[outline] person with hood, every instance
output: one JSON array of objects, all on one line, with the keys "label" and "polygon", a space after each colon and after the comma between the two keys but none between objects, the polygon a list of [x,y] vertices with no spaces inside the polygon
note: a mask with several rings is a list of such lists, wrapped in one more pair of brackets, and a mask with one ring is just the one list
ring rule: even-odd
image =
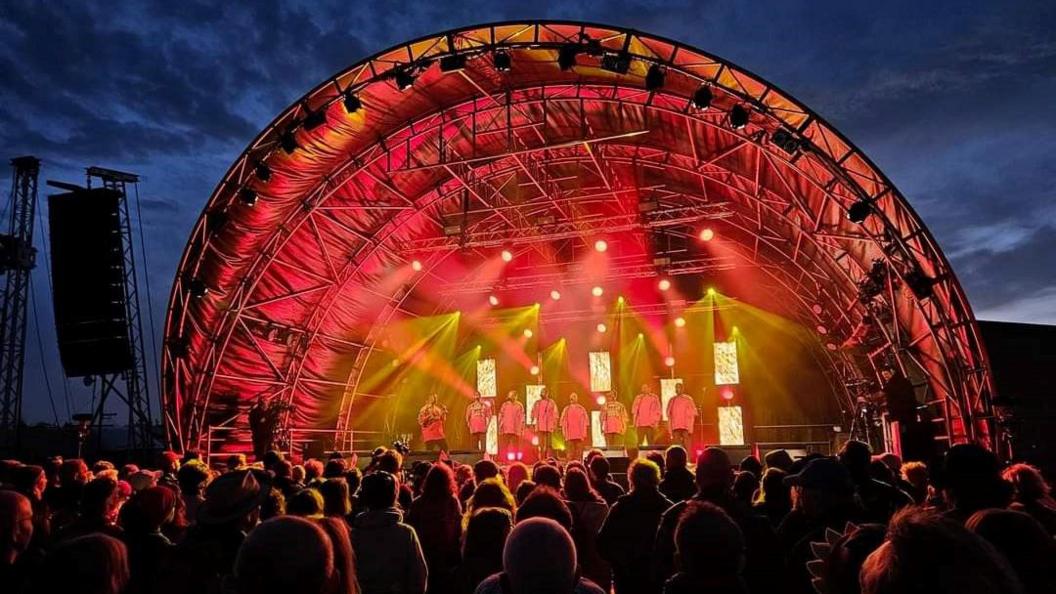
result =
[{"label": "person with hood", "polygon": [[414,528],[404,523],[402,514],[396,507],[396,499],[399,486],[395,477],[390,473],[383,471],[376,471],[364,477],[361,487],[360,503],[367,509],[354,519],[352,534],[352,543],[356,558],[356,569],[363,594],[424,594],[427,585],[428,571],[424,555]]}]

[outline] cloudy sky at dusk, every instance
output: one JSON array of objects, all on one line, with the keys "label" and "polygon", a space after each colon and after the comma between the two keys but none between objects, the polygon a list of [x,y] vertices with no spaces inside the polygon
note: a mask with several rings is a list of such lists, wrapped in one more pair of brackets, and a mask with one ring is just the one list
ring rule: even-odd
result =
[{"label": "cloudy sky at dusk", "polygon": [[[0,158],[32,153],[43,160],[42,178],[83,181],[83,166],[98,165],[139,173],[154,312],[158,332],[175,267],[191,227],[218,180],[247,144],[275,115],[324,78],[387,46],[440,30],[489,21],[542,18],[586,20],[632,28],[682,41],[723,57],[780,86],[827,119],[867,153],[909,199],[945,249],[980,318],[1056,324],[1056,32],[1056,3],[1049,1],[857,2],[719,2],[667,0],[493,2],[395,1],[104,2],[4,0],[0,5]],[[38,319],[30,312],[25,413],[31,421],[66,417],[46,273],[40,267],[34,274]],[[71,383],[73,409],[85,408],[84,389]],[[54,413],[43,386],[46,366],[56,404]],[[10,170],[0,170],[4,193],[10,188]]]}]

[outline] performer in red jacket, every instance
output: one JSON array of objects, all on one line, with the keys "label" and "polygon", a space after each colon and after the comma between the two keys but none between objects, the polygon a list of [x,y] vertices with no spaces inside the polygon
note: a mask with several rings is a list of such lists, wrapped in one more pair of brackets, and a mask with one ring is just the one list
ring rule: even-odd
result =
[{"label": "performer in red jacket", "polygon": [[560,417],[559,424],[565,440],[569,461],[582,460],[583,444],[588,435],[589,417],[587,410],[579,404],[577,394],[573,393],[569,395],[569,403],[563,410]]},{"label": "performer in red jacket", "polygon": [[466,407],[465,414],[465,419],[470,436],[473,449],[484,452],[486,446],[486,436],[488,425],[491,415],[491,407],[489,403],[483,400],[482,396],[479,391],[474,391],[475,399]]},{"label": "performer in red jacket", "polygon": [[548,388],[541,389],[540,399],[535,402],[532,408],[531,417],[539,442],[539,459],[545,459],[550,455],[552,446],[551,439],[552,433],[556,430],[558,423],[558,411],[556,403],[551,396]]},{"label": "performer in red jacket", "polygon": [[498,420],[498,427],[500,451],[504,455],[517,449],[523,431],[525,420],[525,412],[524,407],[517,399],[517,390],[510,390],[507,395],[507,399],[499,409]]},{"label": "performer in red jacket", "polygon": [[649,384],[643,384],[640,392],[636,397],[632,405],[632,415],[637,434],[637,445],[642,445],[643,441],[650,445],[655,445],[655,432],[661,420],[661,398],[651,390]]},{"label": "performer in red jacket", "polygon": [[422,438],[425,443],[426,450],[441,450],[446,451],[448,447],[446,442],[444,425],[448,412],[446,408],[438,403],[438,395],[434,393],[429,396],[427,403],[419,410],[418,421],[422,431]]}]

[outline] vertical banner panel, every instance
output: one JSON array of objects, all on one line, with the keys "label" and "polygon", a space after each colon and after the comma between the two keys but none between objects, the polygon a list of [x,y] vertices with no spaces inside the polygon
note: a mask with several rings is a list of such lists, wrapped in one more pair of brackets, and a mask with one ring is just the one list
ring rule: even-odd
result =
[{"label": "vertical banner panel", "polygon": [[718,408],[719,436],[720,445],[744,445],[743,417],[741,406],[725,406]]},{"label": "vertical banner panel", "polygon": [[477,361],[477,389],[484,398],[493,398],[497,397],[496,360],[490,359],[482,359]]},{"label": "vertical banner panel", "polygon": [[739,373],[737,355],[737,345],[736,341],[731,341],[727,342],[718,342],[714,343],[715,385],[731,385],[739,383]]},{"label": "vertical banner panel", "polygon": [[590,412],[591,418],[591,425],[592,447],[606,447],[606,443],[604,434],[602,430],[601,417],[601,411],[594,410]]},{"label": "vertical banner panel", "polygon": [[612,390],[611,366],[610,352],[589,352],[590,379],[591,389],[592,392],[608,392]]}]

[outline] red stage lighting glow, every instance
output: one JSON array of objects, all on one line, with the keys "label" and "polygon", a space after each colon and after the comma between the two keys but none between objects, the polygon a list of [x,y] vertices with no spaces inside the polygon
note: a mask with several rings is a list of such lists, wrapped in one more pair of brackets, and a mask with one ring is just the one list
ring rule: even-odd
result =
[{"label": "red stage lighting glow", "polygon": [[540,442],[539,437],[537,436],[532,436],[531,441],[532,445],[534,446],[538,446]]},{"label": "red stage lighting glow", "polygon": [[664,361],[665,365],[668,367],[674,367],[675,363],[675,358],[672,356],[667,356]]},{"label": "red stage lighting glow", "polygon": [[599,286],[596,286],[592,288],[592,295],[595,297],[601,297],[604,293],[604,292],[603,288]]},{"label": "red stage lighting glow", "polygon": [[412,269],[417,272],[422,270],[423,266],[421,262],[418,260],[413,260],[411,264]]},{"label": "red stage lighting glow", "polygon": [[503,249],[501,253],[501,257],[503,261],[508,262],[512,261],[513,257],[513,255],[511,251]]},{"label": "red stage lighting glow", "polygon": [[711,241],[714,237],[714,231],[710,228],[705,228],[700,231],[699,235],[699,239],[706,242]]},{"label": "red stage lighting glow", "polygon": [[516,454],[516,459],[519,461],[523,459],[523,452],[518,451]]},{"label": "red stage lighting glow", "polygon": [[515,453],[511,451],[506,454],[506,457],[508,461],[515,461],[516,457]]},{"label": "red stage lighting glow", "polygon": [[729,388],[726,388],[721,391],[721,396],[724,400],[729,401],[734,398],[734,394],[733,390]]},{"label": "red stage lighting glow", "polygon": [[598,240],[594,243],[594,247],[597,252],[605,252],[608,248],[608,243],[604,240]]},{"label": "red stage lighting glow", "polygon": [[673,320],[675,321],[674,322],[675,326],[680,328],[685,326],[686,324],[686,320],[682,317],[678,317]]},{"label": "red stage lighting glow", "polygon": [[664,278],[658,282],[658,287],[660,291],[668,291],[671,287],[671,280]]},{"label": "red stage lighting glow", "polygon": [[561,293],[557,290],[551,290],[550,295],[551,299],[555,301],[559,300],[561,297]]},{"label": "red stage lighting glow", "polygon": [[490,295],[488,299],[490,305],[494,306],[498,306],[499,304],[499,299],[494,295]]},{"label": "red stage lighting glow", "polygon": [[605,333],[607,330],[607,326],[603,323],[599,323],[596,328],[598,333]]},{"label": "red stage lighting glow", "polygon": [[529,370],[531,375],[535,376],[539,375],[540,370],[538,366],[533,365]]}]

